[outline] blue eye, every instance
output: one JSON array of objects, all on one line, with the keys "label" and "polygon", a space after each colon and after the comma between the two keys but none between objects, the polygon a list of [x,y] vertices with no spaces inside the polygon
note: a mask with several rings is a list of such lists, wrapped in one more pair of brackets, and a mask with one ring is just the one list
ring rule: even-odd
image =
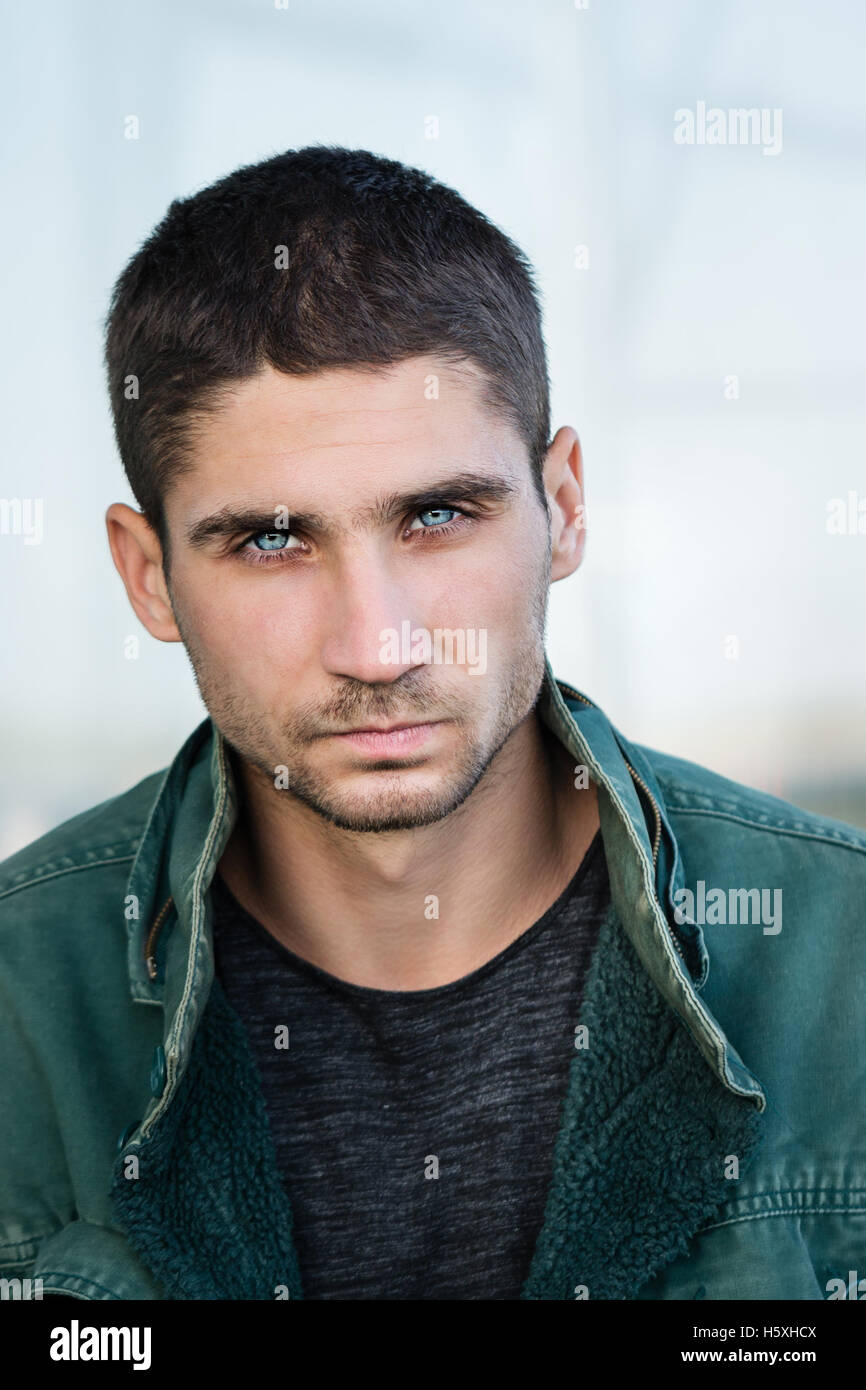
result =
[{"label": "blue eye", "polygon": [[289,536],[284,530],[274,532],[262,532],[250,539],[257,549],[268,551],[279,550],[287,547]]},{"label": "blue eye", "polygon": [[305,547],[296,534],[283,528],[278,530],[260,532],[249,536],[237,549],[242,560],[247,564],[265,565],[278,563],[279,557],[291,553],[300,556],[306,553]]},{"label": "blue eye", "polygon": [[[429,526],[436,526],[446,524],[449,516],[456,516],[459,514],[456,509],[447,507],[443,508],[426,509],[416,514],[418,518],[433,518]],[[428,525],[424,523],[421,529],[429,529]]]}]

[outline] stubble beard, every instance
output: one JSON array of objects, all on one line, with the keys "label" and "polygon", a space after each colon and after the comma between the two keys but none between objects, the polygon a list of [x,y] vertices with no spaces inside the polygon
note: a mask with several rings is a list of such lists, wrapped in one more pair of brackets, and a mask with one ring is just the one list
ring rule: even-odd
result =
[{"label": "stubble beard", "polygon": [[[295,714],[275,737],[273,727],[263,715],[251,708],[226,679],[211,669],[209,658],[190,631],[181,626],[176,603],[173,610],[203,702],[233,754],[243,762],[262,786],[280,798],[293,797],[334,826],[351,832],[384,833],[432,825],[456,811],[481,782],[498,753],[536,704],[543,678],[546,613],[550,566],[550,544],[545,562],[536,578],[526,642],[516,654],[489,734],[478,733],[479,718],[473,711],[441,710],[430,666],[415,668],[397,681],[374,685],[349,681],[326,712],[317,706]],[[426,761],[425,755],[391,762],[379,760],[374,771],[360,769],[360,775],[377,780],[375,791],[343,791],[305,757],[305,749],[316,746],[318,731],[325,727],[357,726],[366,718],[407,720],[417,711],[421,723],[432,709],[435,718],[452,720],[459,737],[453,765],[437,785],[409,790],[406,775]]]}]

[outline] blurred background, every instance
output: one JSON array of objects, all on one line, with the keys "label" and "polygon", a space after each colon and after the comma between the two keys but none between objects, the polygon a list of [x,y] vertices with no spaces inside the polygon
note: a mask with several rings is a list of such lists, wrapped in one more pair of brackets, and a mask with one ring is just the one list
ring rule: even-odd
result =
[{"label": "blurred background", "polygon": [[[690,0],[438,0],[287,0],[97,0],[76,4],[45,0],[36,7],[4,3],[0,130],[5,210],[0,228],[4,307],[0,354],[4,425],[0,525],[2,764],[0,768],[0,856],[165,765],[204,713],[183,648],[154,642],[134,618],[111,562],[102,518],[110,501],[131,501],[113,441],[101,363],[103,321],[113,280],[170,203],[239,166],[309,142],[363,147],[424,168],[456,188],[519,242],[534,264],[543,297],[553,394],[553,424],[577,428],[585,454],[589,533],[584,567],[551,590],[548,649],[555,672],[598,702],[627,737],[693,760],[808,807],[866,826],[866,428],[863,252],[866,10],[858,1]],[[764,111],[768,138],[710,144],[699,106]],[[25,498],[43,505],[41,540],[28,540]],[[694,143],[676,140],[688,127],[683,111],[694,114]]]}]

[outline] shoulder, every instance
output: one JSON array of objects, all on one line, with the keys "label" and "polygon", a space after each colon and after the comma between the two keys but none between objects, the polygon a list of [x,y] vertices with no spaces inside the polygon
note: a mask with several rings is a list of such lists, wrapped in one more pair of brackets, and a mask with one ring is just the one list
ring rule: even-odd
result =
[{"label": "shoulder", "polygon": [[771,994],[791,1025],[799,1017],[798,998],[804,989],[826,1009],[859,1017],[858,1030],[866,1044],[866,1014],[862,1009],[862,972],[866,965],[866,830],[805,809],[776,796],[732,780],[692,762],[647,748],[638,748],[655,779],[674,842],[670,904],[699,925],[711,960],[709,998],[725,979],[744,1004],[760,989],[766,1005]]},{"label": "shoulder", "polygon": [[714,835],[758,843],[771,837],[779,841],[811,841],[826,847],[852,852],[862,872],[866,871],[866,830],[804,808],[754,787],[730,779],[702,765],[637,744],[651,767],[661,790],[669,818],[679,823],[684,832],[699,835],[702,821],[710,826]]},{"label": "shoulder", "polygon": [[6,915],[12,904],[23,907],[23,901],[48,893],[66,895],[79,877],[84,876],[92,889],[95,878],[128,873],[129,864],[134,857],[166,772],[162,770],[147,777],[125,792],[104,801],[72,817],[10,856],[0,864],[0,916]]},{"label": "shoulder", "polygon": [[[659,787],[681,866],[675,903],[701,927],[711,962],[705,998],[724,1026],[736,1022],[737,1046],[745,1039],[754,1043],[755,1070],[760,1074],[766,1038],[787,1039],[787,1058],[795,1057],[806,1030],[814,1047],[810,1055],[827,1066],[831,1057],[844,1070],[852,1036],[857,1037],[857,1056],[866,1042],[866,1016],[862,1008],[862,973],[866,963],[866,831],[808,810],[684,760],[643,748]],[[784,1057],[767,1066],[768,1075],[784,1069]]]},{"label": "shoulder", "polygon": [[674,835],[682,870],[677,897],[705,938],[710,963],[703,1000],[767,1092],[773,1138],[753,1180],[770,1191],[795,1192],[806,1187],[842,1193],[862,1185],[864,1086],[861,1061],[866,1047],[866,1012],[863,1008],[863,973],[866,966],[866,831],[727,778],[692,762],[644,748]]},{"label": "shoulder", "polygon": [[123,911],[129,873],[165,774],[155,773],[128,790],[74,816],[0,863],[0,1051],[5,1065],[0,1071],[0,1107],[5,1119],[0,1150],[0,1266],[5,1274],[32,1260],[46,1238],[77,1222],[78,1211],[87,1212],[98,1222],[110,1219],[105,1205],[116,1136],[138,1109],[143,1079],[161,1027],[156,1010],[141,1010],[131,998],[128,971],[128,925]]}]

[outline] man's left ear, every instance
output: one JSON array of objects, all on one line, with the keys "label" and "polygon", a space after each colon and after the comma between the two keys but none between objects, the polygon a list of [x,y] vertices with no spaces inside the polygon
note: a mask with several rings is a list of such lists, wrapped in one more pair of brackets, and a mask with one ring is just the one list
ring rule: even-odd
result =
[{"label": "man's left ear", "polygon": [[586,532],[586,514],[584,497],[582,452],[576,430],[564,425],[556,433],[547,452],[543,472],[543,478],[551,513],[552,549],[550,582],[570,575],[578,568],[583,558]]}]

